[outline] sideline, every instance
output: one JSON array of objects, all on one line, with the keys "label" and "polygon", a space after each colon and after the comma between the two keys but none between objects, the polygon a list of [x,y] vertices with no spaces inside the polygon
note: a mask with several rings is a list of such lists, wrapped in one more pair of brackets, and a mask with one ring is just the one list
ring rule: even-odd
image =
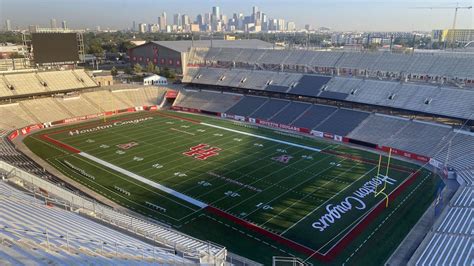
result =
[{"label": "sideline", "polygon": [[321,150],[316,148],[311,147],[290,142],[271,138],[263,136],[237,130],[219,126],[202,122],[199,124],[206,126],[228,131],[248,136],[251,136],[257,138],[279,143],[287,145],[304,149],[316,152],[321,152]]},{"label": "sideline", "polygon": [[105,161],[89,154],[84,152],[81,152],[78,154],[88,159],[105,166],[111,169],[128,176],[134,179],[151,186],[162,191],[201,208],[206,208],[208,205],[205,203],[197,200],[181,193],[169,188],[138,175],[122,168]]}]

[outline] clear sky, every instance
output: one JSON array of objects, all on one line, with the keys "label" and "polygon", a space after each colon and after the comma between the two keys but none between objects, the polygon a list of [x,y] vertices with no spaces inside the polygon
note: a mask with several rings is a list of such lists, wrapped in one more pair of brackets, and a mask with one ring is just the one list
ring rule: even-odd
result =
[{"label": "clear sky", "polygon": [[[252,6],[256,5],[271,17],[295,21],[300,28],[307,24],[318,27],[325,26],[335,30],[399,31],[428,30],[436,28],[451,28],[454,16],[454,10],[432,9],[413,9],[413,7],[435,6],[439,7],[456,5],[456,1],[442,0],[0,0],[0,20],[3,26],[5,19],[10,19],[13,27],[25,27],[31,24],[37,24],[48,27],[50,18],[56,18],[59,26],[62,20],[67,20],[69,26],[75,28],[95,28],[98,24],[104,29],[109,27],[117,29],[130,28],[133,20],[146,23],[156,23],[161,12],[165,11],[168,15],[168,22],[172,22],[172,13],[188,14],[194,19],[196,14],[210,12],[211,7],[215,5],[220,6],[223,13],[230,17],[235,12],[239,13],[250,14]],[[459,10],[457,28],[474,28],[474,10]],[[462,5],[474,5],[474,0],[457,0]]]}]

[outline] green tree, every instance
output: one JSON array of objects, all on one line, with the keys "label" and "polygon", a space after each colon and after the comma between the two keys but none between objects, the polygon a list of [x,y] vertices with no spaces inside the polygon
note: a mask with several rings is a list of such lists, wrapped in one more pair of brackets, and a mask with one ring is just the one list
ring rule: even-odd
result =
[{"label": "green tree", "polygon": [[118,48],[119,52],[127,53],[125,52],[129,51],[127,50],[135,46],[134,44],[133,44],[129,41],[122,41],[118,44]]},{"label": "green tree", "polygon": [[169,68],[166,67],[162,69],[161,70],[159,75],[163,76],[164,77],[168,78],[170,74],[170,72]]},{"label": "green tree", "polygon": [[102,47],[101,43],[96,39],[97,40],[92,41],[89,46],[88,53],[95,55],[97,57],[102,57],[104,50]]},{"label": "green tree", "polygon": [[132,69],[130,67],[126,67],[124,70],[125,75],[126,74],[130,74],[128,75],[132,74]]},{"label": "green tree", "polygon": [[111,73],[113,77],[114,75],[114,77],[118,75],[118,71],[115,66],[113,68],[112,66]]},{"label": "green tree", "polygon": [[169,79],[174,79],[176,78],[176,74],[174,70],[170,70],[170,69],[166,67],[162,69],[159,73],[159,75],[160,75]]},{"label": "green tree", "polygon": [[155,70],[155,65],[151,62],[150,61],[147,65],[146,69],[148,73],[153,73]]},{"label": "green tree", "polygon": [[137,65],[136,63],[133,67],[133,72],[136,73],[141,73],[143,69],[141,65],[137,63]]}]

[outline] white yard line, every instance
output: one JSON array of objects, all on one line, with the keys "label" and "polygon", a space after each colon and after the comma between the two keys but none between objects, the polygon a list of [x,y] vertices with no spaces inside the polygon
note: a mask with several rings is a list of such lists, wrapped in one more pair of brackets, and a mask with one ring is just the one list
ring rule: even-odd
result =
[{"label": "white yard line", "polygon": [[[272,216],[272,217],[265,222],[259,225],[260,226],[262,227],[274,218],[279,216],[293,206],[298,203],[305,199],[309,196],[317,192],[318,191],[327,184],[332,182],[331,178],[311,193],[308,194],[302,198],[295,201],[289,206],[284,209],[277,214]],[[356,163],[351,167],[337,175],[336,178],[350,171],[359,164]],[[269,204],[283,196],[289,192],[285,192],[274,198],[265,204]],[[342,190],[342,191],[351,186],[353,183],[360,179],[360,178],[351,183]],[[297,185],[305,184],[304,183],[308,181],[309,180],[305,180],[305,181]],[[256,211],[256,210],[249,213],[249,215],[254,212]],[[339,191],[336,195],[340,193],[341,191]],[[333,198],[334,196],[330,197]]]},{"label": "white yard line", "polygon": [[228,131],[244,135],[266,140],[283,144],[308,150],[316,152],[321,152],[321,150],[316,148],[311,147],[290,142],[276,139],[255,134],[237,130],[219,126],[202,122],[199,124]]},{"label": "white yard line", "polygon": [[280,234],[281,236],[283,235],[290,230],[299,223],[303,220],[305,219],[317,210],[321,208],[323,205],[327,203],[342,192],[368,174],[376,168],[377,167],[373,167],[365,173],[355,180],[350,184],[340,191],[332,196],[323,203],[318,206],[318,207],[314,209],[299,220],[291,226],[289,227]]},{"label": "white yard line", "polygon": [[198,207],[203,208],[209,206],[203,202],[197,200],[181,193],[169,188],[138,175],[122,168],[107,162],[84,152],[80,152],[79,155],[80,155],[95,162],[103,165],[109,168],[121,173],[141,182],[151,186],[164,192],[174,196],[183,200]]}]

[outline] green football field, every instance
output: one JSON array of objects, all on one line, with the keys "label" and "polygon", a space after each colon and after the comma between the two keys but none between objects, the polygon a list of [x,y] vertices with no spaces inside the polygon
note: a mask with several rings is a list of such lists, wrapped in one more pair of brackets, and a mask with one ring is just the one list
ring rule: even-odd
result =
[{"label": "green football field", "polygon": [[[33,151],[68,176],[126,207],[172,226],[187,233],[225,245],[229,250],[267,264],[272,255],[307,257],[306,253],[235,223],[235,219],[246,222],[274,235],[312,251],[320,257],[328,254],[389,194],[419,170],[419,166],[392,159],[387,171],[388,158],[384,156],[382,166],[378,167],[378,155],[344,146],[223,120],[200,116],[170,112],[143,112],[59,128],[54,128],[34,134],[24,141]],[[417,195],[409,194],[409,189],[423,189],[432,194],[436,182],[430,173],[422,170],[414,183],[381,214],[373,223],[390,214],[397,206],[400,211],[407,207],[399,203],[410,196],[414,201]],[[405,211],[410,213],[410,223],[414,223],[432,198],[431,194]],[[335,260],[343,263],[361,239],[369,235],[364,231]],[[215,209],[236,218],[230,219],[216,214]],[[396,241],[385,249],[396,248]],[[397,218],[393,217],[387,224],[397,222]],[[388,254],[381,254],[380,258],[386,258]],[[246,247],[246,242],[256,248]],[[320,261],[311,259],[314,264]],[[405,226],[404,233],[410,226]]]}]

